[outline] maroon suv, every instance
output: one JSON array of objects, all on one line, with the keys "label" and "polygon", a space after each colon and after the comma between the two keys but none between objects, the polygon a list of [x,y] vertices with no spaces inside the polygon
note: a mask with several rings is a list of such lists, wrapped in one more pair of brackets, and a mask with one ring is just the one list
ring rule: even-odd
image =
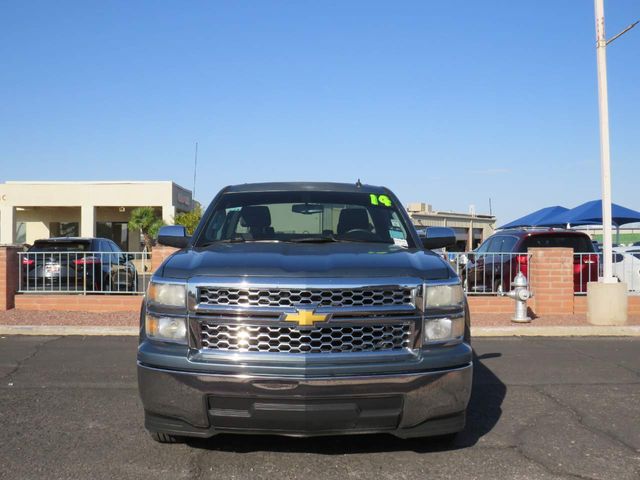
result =
[{"label": "maroon suv", "polygon": [[511,282],[518,272],[522,271],[524,275],[528,275],[528,262],[529,258],[527,252],[529,248],[561,247],[574,249],[574,292],[585,293],[587,283],[591,281],[597,281],[599,273],[599,255],[595,252],[593,244],[588,235],[577,231],[554,229],[513,229],[498,232],[491,236],[469,255],[468,261],[463,270],[462,275],[468,293],[484,293],[511,290]]}]

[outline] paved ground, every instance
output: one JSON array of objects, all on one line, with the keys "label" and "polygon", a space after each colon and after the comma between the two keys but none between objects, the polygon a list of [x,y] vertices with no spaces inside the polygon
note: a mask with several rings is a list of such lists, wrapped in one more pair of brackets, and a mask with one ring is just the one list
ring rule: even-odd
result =
[{"label": "paved ground", "polygon": [[296,439],[272,437],[220,436],[207,441],[194,441],[184,445],[158,445],[147,437],[142,426],[141,406],[137,396],[135,372],[135,338],[127,337],[0,337],[0,478],[14,479],[101,478],[347,478],[370,479],[400,478],[527,479],[573,478],[640,479],[640,339],[556,339],[526,338],[476,339],[475,344],[478,358],[468,427],[451,449],[427,440],[404,441],[385,436]]}]

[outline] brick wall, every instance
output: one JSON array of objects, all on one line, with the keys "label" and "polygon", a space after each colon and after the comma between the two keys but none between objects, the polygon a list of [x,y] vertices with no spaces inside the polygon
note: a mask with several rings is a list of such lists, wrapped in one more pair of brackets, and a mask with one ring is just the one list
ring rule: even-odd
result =
[{"label": "brick wall", "polygon": [[472,315],[476,313],[514,313],[514,301],[507,297],[499,297],[488,295],[477,295],[475,296],[469,296],[468,299],[469,309]]},{"label": "brick wall", "polygon": [[628,314],[631,315],[640,315],[640,296],[629,296],[628,299]]},{"label": "brick wall", "polygon": [[553,314],[574,314],[573,257],[573,250],[569,248],[534,248],[528,250],[531,256],[529,264],[529,279],[530,287],[535,296],[535,303],[532,307],[536,315]]},{"label": "brick wall", "polygon": [[18,256],[17,252],[21,250],[19,247],[9,246],[0,246],[0,311],[10,310],[15,307],[14,299],[18,286]]},{"label": "brick wall", "polygon": [[151,262],[151,269],[154,273],[157,270],[164,260],[178,250],[177,248],[161,245],[156,245],[153,249],[152,253]]},{"label": "brick wall", "polygon": [[92,295],[62,294],[24,294],[15,296],[15,309],[42,311],[58,310],[62,311],[105,312],[138,312],[141,307],[142,295],[104,295],[100,294]]}]

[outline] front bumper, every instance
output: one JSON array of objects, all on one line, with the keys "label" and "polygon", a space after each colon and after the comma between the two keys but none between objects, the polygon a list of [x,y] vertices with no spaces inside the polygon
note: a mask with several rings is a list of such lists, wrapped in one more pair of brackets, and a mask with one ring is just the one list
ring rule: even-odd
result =
[{"label": "front bumper", "polygon": [[464,427],[465,412],[471,393],[472,363],[456,368],[417,372],[377,375],[302,377],[214,374],[178,371],[151,367],[138,363],[138,381],[148,429],[176,435],[207,437],[220,433],[278,434],[296,436],[369,433],[387,432],[403,438],[418,436],[442,435],[459,431]]}]

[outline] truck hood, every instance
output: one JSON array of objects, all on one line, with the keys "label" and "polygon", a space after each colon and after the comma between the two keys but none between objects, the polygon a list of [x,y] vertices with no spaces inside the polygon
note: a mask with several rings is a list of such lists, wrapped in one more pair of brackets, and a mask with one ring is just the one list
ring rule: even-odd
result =
[{"label": "truck hood", "polygon": [[247,276],[310,277],[413,277],[427,280],[446,279],[456,276],[450,266],[437,255],[429,251],[402,248],[394,245],[354,243],[299,244],[293,243],[253,243],[222,243],[203,248],[188,249],[177,252],[165,261],[161,274],[164,278],[185,279],[195,276],[226,276],[230,277]]}]

